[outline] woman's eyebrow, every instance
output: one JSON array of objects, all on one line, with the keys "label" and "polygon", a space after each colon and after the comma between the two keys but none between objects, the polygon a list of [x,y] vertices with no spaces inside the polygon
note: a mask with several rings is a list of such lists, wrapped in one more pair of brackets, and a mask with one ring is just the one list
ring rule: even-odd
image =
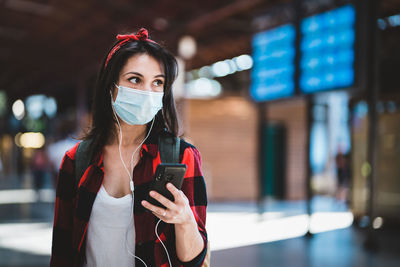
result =
[{"label": "woman's eyebrow", "polygon": [[135,75],[143,77],[143,75],[137,72],[128,72],[123,75],[134,74],[135,74]]},{"label": "woman's eyebrow", "polygon": [[[131,71],[132,72],[128,72],[124,74],[124,76],[129,74],[133,74],[141,77],[145,77],[140,73]],[[163,74],[159,74],[154,76],[155,78],[160,77],[165,78],[165,75]]]}]

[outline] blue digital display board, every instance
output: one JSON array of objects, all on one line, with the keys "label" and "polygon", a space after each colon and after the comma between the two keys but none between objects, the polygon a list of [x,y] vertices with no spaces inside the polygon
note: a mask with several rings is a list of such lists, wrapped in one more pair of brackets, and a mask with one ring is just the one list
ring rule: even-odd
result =
[{"label": "blue digital display board", "polygon": [[351,87],[354,83],[354,52],[355,30],[354,26],[355,22],[355,8],[351,5],[348,5],[323,13],[303,19],[300,26],[302,35],[301,42],[300,79],[299,84],[300,88],[303,93],[312,93],[331,89]]},{"label": "blue digital display board", "polygon": [[251,75],[252,81],[250,89],[250,95],[254,100],[259,102],[292,96],[295,90],[294,76],[295,72],[295,27],[290,24],[286,24],[277,28],[259,33],[254,36],[252,41],[253,49],[253,66]]}]

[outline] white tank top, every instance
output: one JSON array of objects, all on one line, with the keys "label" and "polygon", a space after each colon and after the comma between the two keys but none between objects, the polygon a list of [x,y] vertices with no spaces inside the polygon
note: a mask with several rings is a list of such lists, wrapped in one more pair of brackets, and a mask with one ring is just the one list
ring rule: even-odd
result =
[{"label": "white tank top", "polygon": [[86,257],[87,261],[84,267],[111,267],[109,266],[130,267],[135,266],[135,259],[130,253],[134,255],[135,251],[135,233],[133,221],[132,200],[131,193],[120,198],[115,198],[109,195],[102,185],[95,199],[89,221],[87,230],[86,251]]}]

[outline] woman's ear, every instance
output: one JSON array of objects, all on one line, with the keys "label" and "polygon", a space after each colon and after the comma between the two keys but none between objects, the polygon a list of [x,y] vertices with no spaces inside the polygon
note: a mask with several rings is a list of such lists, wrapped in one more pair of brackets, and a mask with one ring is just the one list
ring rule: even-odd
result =
[{"label": "woman's ear", "polygon": [[118,92],[118,90],[119,90],[117,85],[115,83],[114,86],[110,88],[109,93],[110,91],[110,95],[113,101],[115,102]]}]

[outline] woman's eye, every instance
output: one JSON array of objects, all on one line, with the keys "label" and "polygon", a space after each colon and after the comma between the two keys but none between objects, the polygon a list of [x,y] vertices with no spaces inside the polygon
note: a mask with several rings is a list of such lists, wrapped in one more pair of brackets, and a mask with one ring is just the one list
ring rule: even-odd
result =
[{"label": "woman's eye", "polygon": [[162,86],[163,85],[163,81],[161,80],[157,80],[152,83],[156,86]]},{"label": "woman's eye", "polygon": [[139,83],[140,81],[141,80],[137,77],[133,77],[129,79],[129,81],[135,84]]}]

